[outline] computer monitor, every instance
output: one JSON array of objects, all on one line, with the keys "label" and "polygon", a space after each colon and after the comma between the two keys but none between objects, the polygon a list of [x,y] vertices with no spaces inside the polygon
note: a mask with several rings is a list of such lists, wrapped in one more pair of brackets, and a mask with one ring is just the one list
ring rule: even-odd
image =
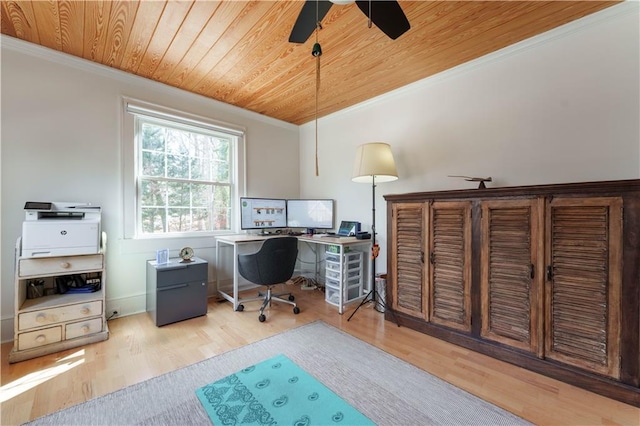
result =
[{"label": "computer monitor", "polygon": [[292,228],[305,228],[309,230],[323,229],[328,230],[334,228],[334,200],[330,199],[289,199],[287,202],[287,227]]},{"label": "computer monitor", "polygon": [[285,199],[258,198],[240,197],[240,208],[241,230],[259,230],[283,228],[287,226],[287,204]]}]

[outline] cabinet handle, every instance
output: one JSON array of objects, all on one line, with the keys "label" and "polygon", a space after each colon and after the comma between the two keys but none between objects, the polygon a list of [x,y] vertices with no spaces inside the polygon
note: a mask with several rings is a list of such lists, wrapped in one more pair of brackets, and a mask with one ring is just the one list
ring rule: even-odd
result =
[{"label": "cabinet handle", "polygon": [[530,278],[533,279],[534,279],[535,275],[535,268],[533,264],[531,264],[530,267]]},{"label": "cabinet handle", "polygon": [[424,251],[421,251],[421,263],[424,264],[425,260],[425,255]]},{"label": "cabinet handle", "polygon": [[86,334],[90,331],[90,327],[88,325],[84,325],[81,327],[81,331],[85,334]]},{"label": "cabinet handle", "polygon": [[550,281],[552,280],[553,276],[553,271],[552,266],[547,266],[547,280]]},{"label": "cabinet handle", "polygon": [[71,266],[69,262],[61,262],[60,265],[60,267],[66,269],[70,267]]},{"label": "cabinet handle", "polygon": [[41,323],[45,322],[46,320],[46,314],[38,314],[36,317],[36,322]]},{"label": "cabinet handle", "polygon": [[431,252],[430,257],[430,263],[433,265],[435,265],[435,253],[433,252]]},{"label": "cabinet handle", "polygon": [[81,309],[81,313],[84,315],[88,315],[91,312],[90,309],[91,308],[85,307]]},{"label": "cabinet handle", "polygon": [[36,336],[35,341],[38,343],[42,343],[46,341],[46,339],[45,335],[41,335],[43,334]]},{"label": "cabinet handle", "polygon": [[170,286],[162,287],[158,287],[157,290],[158,292],[163,291],[168,291],[177,289],[182,288],[188,287],[190,285],[187,283],[183,284],[179,284]]}]

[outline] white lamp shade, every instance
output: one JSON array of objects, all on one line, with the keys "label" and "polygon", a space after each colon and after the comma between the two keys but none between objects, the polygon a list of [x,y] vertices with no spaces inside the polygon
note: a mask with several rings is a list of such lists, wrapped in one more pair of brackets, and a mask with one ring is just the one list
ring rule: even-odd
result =
[{"label": "white lamp shade", "polygon": [[390,145],[386,143],[377,142],[360,145],[357,149],[353,171],[352,181],[360,183],[372,183],[375,176],[375,182],[390,182],[398,179],[396,167]]}]

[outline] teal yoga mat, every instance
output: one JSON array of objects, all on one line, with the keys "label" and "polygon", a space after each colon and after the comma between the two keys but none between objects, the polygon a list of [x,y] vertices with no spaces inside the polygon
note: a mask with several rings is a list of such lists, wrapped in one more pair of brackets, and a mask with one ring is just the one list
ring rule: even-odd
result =
[{"label": "teal yoga mat", "polygon": [[373,425],[373,422],[303,370],[286,356],[278,355],[196,390],[197,395],[214,425],[277,425]]}]

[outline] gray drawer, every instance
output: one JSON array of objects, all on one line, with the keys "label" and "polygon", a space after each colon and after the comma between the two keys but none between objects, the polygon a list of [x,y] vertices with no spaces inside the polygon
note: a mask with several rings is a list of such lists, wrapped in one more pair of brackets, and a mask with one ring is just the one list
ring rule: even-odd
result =
[{"label": "gray drawer", "polygon": [[170,263],[165,266],[156,266],[156,284],[157,288],[197,281],[203,281],[206,283],[208,280],[208,263],[198,259],[189,263]]}]

